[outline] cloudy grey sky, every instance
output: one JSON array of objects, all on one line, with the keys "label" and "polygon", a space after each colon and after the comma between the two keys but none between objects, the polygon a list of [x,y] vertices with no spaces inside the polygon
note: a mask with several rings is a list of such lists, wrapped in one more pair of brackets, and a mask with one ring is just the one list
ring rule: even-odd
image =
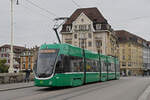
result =
[{"label": "cloudy grey sky", "polygon": [[[66,16],[70,16],[77,8],[82,7],[97,7],[103,15],[108,21],[110,23],[114,30],[123,29],[133,33],[149,41],[150,41],[150,0],[74,0],[74,2],[71,0],[19,0],[19,5],[14,4],[14,44],[17,45],[31,47],[35,45],[40,45],[44,43],[50,43],[57,42],[57,40],[54,31],[52,30],[54,23],[53,19],[57,17]],[[7,44],[11,43],[10,42],[10,0],[0,0],[0,45]],[[40,7],[46,9],[44,10],[43,10],[30,3],[32,2]]]}]

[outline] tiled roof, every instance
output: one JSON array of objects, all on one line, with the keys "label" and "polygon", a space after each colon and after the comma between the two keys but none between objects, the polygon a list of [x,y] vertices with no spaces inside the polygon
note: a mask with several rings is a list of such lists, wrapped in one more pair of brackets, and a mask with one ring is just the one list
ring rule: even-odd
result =
[{"label": "tiled roof", "polygon": [[[16,49],[27,49],[25,47],[19,46],[15,46],[14,44],[13,48]],[[0,47],[1,48],[10,48],[10,45],[6,44]]]},{"label": "tiled roof", "polygon": [[138,40],[136,39],[141,39],[143,41],[147,41],[142,38],[136,35],[124,30],[116,30],[115,32],[120,42],[121,41],[132,41],[136,42]]},{"label": "tiled roof", "polygon": [[77,17],[82,13],[84,13],[87,17],[88,15],[88,19],[89,18],[93,21],[99,23],[107,23],[107,21],[96,7],[92,7],[94,8],[81,8],[76,10],[66,22],[65,24],[72,24],[73,21],[76,20]]},{"label": "tiled roof", "polygon": [[61,32],[65,32],[65,29],[66,25],[71,25],[73,21],[75,21],[80,14],[83,13],[92,21],[94,22],[92,23],[99,23],[103,24],[102,27],[103,28],[105,29],[106,27],[105,23],[106,24],[108,24],[107,21],[96,7],[92,7],[94,8],[81,8],[76,10],[65,23],[63,26],[62,30],[61,31]]}]

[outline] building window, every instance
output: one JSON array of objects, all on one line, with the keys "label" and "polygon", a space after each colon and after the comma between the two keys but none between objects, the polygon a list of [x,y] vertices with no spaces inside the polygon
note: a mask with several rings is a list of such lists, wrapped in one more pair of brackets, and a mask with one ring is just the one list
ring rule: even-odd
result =
[{"label": "building window", "polygon": [[96,24],[96,29],[99,30],[101,29],[101,24]]},{"label": "building window", "polygon": [[86,48],[86,40],[81,40],[79,44],[79,47],[84,48]]},{"label": "building window", "polygon": [[92,46],[92,42],[90,40],[88,43],[89,48],[90,47]]},{"label": "building window", "polygon": [[125,60],[125,56],[123,54],[122,59]]},{"label": "building window", "polygon": [[79,25],[79,30],[81,31],[85,31],[86,29],[86,25]]},{"label": "building window", "polygon": [[128,47],[131,47],[131,44],[129,42]]},{"label": "building window", "polygon": [[23,57],[23,62],[26,62],[26,57]]},{"label": "building window", "polygon": [[74,28],[74,30],[77,30],[77,25],[75,25]]},{"label": "building window", "polygon": [[92,37],[91,33],[88,33],[88,38],[92,38]]},{"label": "building window", "polygon": [[25,64],[23,64],[23,69],[25,69]]},{"label": "building window", "polygon": [[125,49],[122,49],[122,54],[125,54]]},{"label": "building window", "polygon": [[128,62],[128,66],[131,66],[131,62]]},{"label": "building window", "polygon": [[126,62],[122,62],[122,66],[126,66]]},{"label": "building window", "polygon": [[29,64],[28,69],[31,69],[31,64]]},{"label": "building window", "polygon": [[71,26],[66,26],[66,30],[67,32],[71,31]]},{"label": "building window", "polygon": [[81,22],[84,22],[84,19],[82,17]]},{"label": "building window", "polygon": [[110,25],[108,24],[106,25],[107,29],[110,29]]},{"label": "building window", "polygon": [[77,34],[74,34],[74,38],[77,39]]},{"label": "building window", "polygon": [[129,56],[128,60],[131,60],[131,56],[129,54],[128,58]]},{"label": "building window", "polygon": [[91,30],[91,25],[89,24],[88,26],[88,30]]},{"label": "building window", "polygon": [[28,54],[31,55],[30,51]]},{"label": "building window", "polygon": [[31,62],[31,58],[29,56],[29,62]]},{"label": "building window", "polygon": [[72,41],[67,41],[64,43],[72,44]]},{"label": "building window", "polygon": [[98,48],[102,46],[102,41],[101,40],[97,40],[96,43],[96,47],[98,47]]}]

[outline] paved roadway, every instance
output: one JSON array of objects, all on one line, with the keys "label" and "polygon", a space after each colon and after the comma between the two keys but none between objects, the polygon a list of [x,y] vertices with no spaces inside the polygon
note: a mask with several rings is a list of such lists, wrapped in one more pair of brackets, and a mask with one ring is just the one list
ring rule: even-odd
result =
[{"label": "paved roadway", "polygon": [[[56,88],[58,89],[53,88],[35,87],[26,88],[22,89],[13,90],[0,92],[0,100],[138,100],[139,97],[143,94],[145,90],[150,84],[150,78],[146,77],[124,77],[119,80],[110,81],[101,83],[94,83],[78,87],[72,88]],[[149,99],[146,100],[150,100],[150,96],[149,95]],[[150,94],[149,92],[148,94]]]}]

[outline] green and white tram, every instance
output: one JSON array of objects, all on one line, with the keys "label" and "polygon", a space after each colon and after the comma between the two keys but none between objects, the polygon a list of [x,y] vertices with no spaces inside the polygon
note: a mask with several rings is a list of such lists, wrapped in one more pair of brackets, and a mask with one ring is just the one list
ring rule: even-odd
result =
[{"label": "green and white tram", "polygon": [[67,44],[43,44],[40,48],[38,55],[38,58],[36,64],[34,68],[35,80],[35,86],[51,87],[70,86],[79,86],[90,82],[105,81],[115,79],[119,79],[120,75],[119,68],[119,63],[118,59],[114,58],[114,57],[97,54],[87,50],[83,50],[82,48],[77,47]]}]

